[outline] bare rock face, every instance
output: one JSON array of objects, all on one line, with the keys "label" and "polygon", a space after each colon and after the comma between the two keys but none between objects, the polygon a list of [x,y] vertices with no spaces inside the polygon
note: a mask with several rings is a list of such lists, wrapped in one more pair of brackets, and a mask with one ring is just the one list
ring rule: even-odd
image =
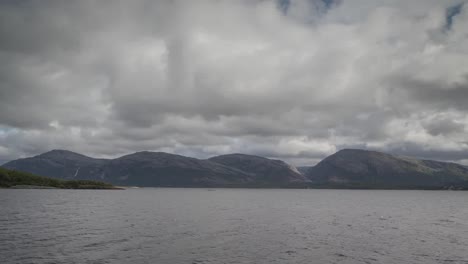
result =
[{"label": "bare rock face", "polygon": [[434,189],[455,187],[458,188],[464,188],[468,187],[468,170],[466,167],[453,163],[425,160],[420,160],[406,157],[396,156],[379,152],[353,149],[344,149],[326,158],[315,166],[308,169],[305,174],[311,181],[317,185],[327,185],[341,187],[385,188],[434,188]]}]

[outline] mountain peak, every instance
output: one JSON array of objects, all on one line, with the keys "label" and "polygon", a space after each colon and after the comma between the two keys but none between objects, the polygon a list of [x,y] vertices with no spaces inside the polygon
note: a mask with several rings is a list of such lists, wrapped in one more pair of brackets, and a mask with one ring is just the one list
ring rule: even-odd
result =
[{"label": "mountain peak", "polygon": [[38,157],[50,157],[54,158],[59,157],[71,157],[90,158],[86,156],[75,152],[73,152],[68,150],[58,149],[53,149],[53,150],[43,153],[37,156]]},{"label": "mountain peak", "polygon": [[356,149],[342,149],[324,159],[324,161],[328,160],[337,159],[343,159],[352,162],[358,160],[370,160],[368,161],[376,160],[380,160],[384,159],[385,160],[392,159],[396,158],[396,157],[390,154],[376,151],[372,150]]},{"label": "mountain peak", "polygon": [[218,156],[205,160],[162,152],[141,151],[114,159],[94,159],[71,151],[60,149],[55,149],[34,157],[21,159],[5,163],[2,167],[59,178],[72,179],[83,179],[102,180],[121,185],[194,187],[199,186],[270,186],[274,187],[289,186],[309,186],[351,188],[421,188],[438,189],[457,188],[468,189],[468,168],[458,164],[404,157],[370,150],[354,149],[343,149],[324,159],[315,166],[306,168],[300,173],[297,169],[283,161],[270,159],[259,156],[237,153]]},{"label": "mountain peak", "polygon": [[389,154],[372,150],[363,149],[345,148],[346,149],[342,149],[336,152],[335,154],[346,154],[350,153],[363,154],[374,154],[391,155]]},{"label": "mountain peak", "polygon": [[272,160],[265,157],[254,155],[239,153],[233,153],[231,154],[227,154],[216,156],[209,159],[222,158],[229,158],[246,159],[251,159],[268,160]]},{"label": "mountain peak", "polygon": [[266,181],[278,181],[282,180],[292,182],[299,182],[307,180],[296,168],[280,160],[274,160],[259,156],[236,153],[223,155],[210,158],[209,160],[227,166],[234,167],[242,171],[244,171],[253,175],[262,175],[258,178]]},{"label": "mountain peak", "polygon": [[192,158],[170,153],[164,152],[143,151],[138,151],[140,152],[137,152],[119,157],[117,160],[126,159],[166,159],[170,158],[179,159],[194,159],[196,158]]},{"label": "mountain peak", "polygon": [[324,159],[315,166],[307,170],[307,177],[316,183],[337,185],[350,187],[385,188],[400,188],[404,187],[421,188],[444,188],[448,186],[461,186],[467,184],[468,172],[461,165],[444,162],[420,160],[413,158],[402,157],[376,151],[355,149],[343,149]]}]

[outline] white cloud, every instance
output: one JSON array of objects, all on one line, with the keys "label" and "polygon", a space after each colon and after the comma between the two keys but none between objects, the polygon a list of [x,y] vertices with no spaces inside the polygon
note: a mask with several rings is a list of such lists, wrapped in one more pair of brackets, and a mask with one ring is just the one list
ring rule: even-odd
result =
[{"label": "white cloud", "polygon": [[54,148],[70,149],[94,156],[113,156],[140,150],[160,150],[201,157],[232,152],[243,152],[285,159],[297,164],[312,163],[340,148],[353,146],[448,160],[466,159],[468,117],[468,53],[467,42],[468,6],[461,5],[460,12],[451,16],[448,27],[447,9],[464,1],[419,0],[410,2],[399,0],[377,1],[364,0],[342,1],[295,0],[283,7],[276,1],[206,1],[132,1],[111,5],[103,2],[87,1],[55,3],[46,1],[2,4],[0,15],[0,57],[4,63],[0,67],[0,125],[8,129],[0,130],[0,161],[35,154]]}]

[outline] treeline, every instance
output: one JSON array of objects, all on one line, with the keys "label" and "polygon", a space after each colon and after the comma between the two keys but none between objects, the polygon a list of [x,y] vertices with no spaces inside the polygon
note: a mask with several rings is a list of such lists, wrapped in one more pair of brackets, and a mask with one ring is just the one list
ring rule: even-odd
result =
[{"label": "treeline", "polygon": [[12,170],[5,169],[0,167],[0,187],[4,188],[8,188],[21,185],[39,186],[50,187],[65,189],[112,189],[116,188],[112,185],[107,183],[97,181],[85,180],[64,180],[56,179],[34,175],[29,173]]}]

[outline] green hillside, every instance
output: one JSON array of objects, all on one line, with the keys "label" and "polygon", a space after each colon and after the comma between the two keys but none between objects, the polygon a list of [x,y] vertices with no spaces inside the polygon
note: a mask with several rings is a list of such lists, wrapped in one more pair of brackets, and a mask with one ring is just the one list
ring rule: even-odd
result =
[{"label": "green hillside", "polygon": [[102,182],[86,180],[62,180],[39,176],[24,172],[2,168],[0,166],[0,188],[8,188],[16,186],[33,186],[50,187],[64,189],[114,189],[117,188],[110,184]]}]

